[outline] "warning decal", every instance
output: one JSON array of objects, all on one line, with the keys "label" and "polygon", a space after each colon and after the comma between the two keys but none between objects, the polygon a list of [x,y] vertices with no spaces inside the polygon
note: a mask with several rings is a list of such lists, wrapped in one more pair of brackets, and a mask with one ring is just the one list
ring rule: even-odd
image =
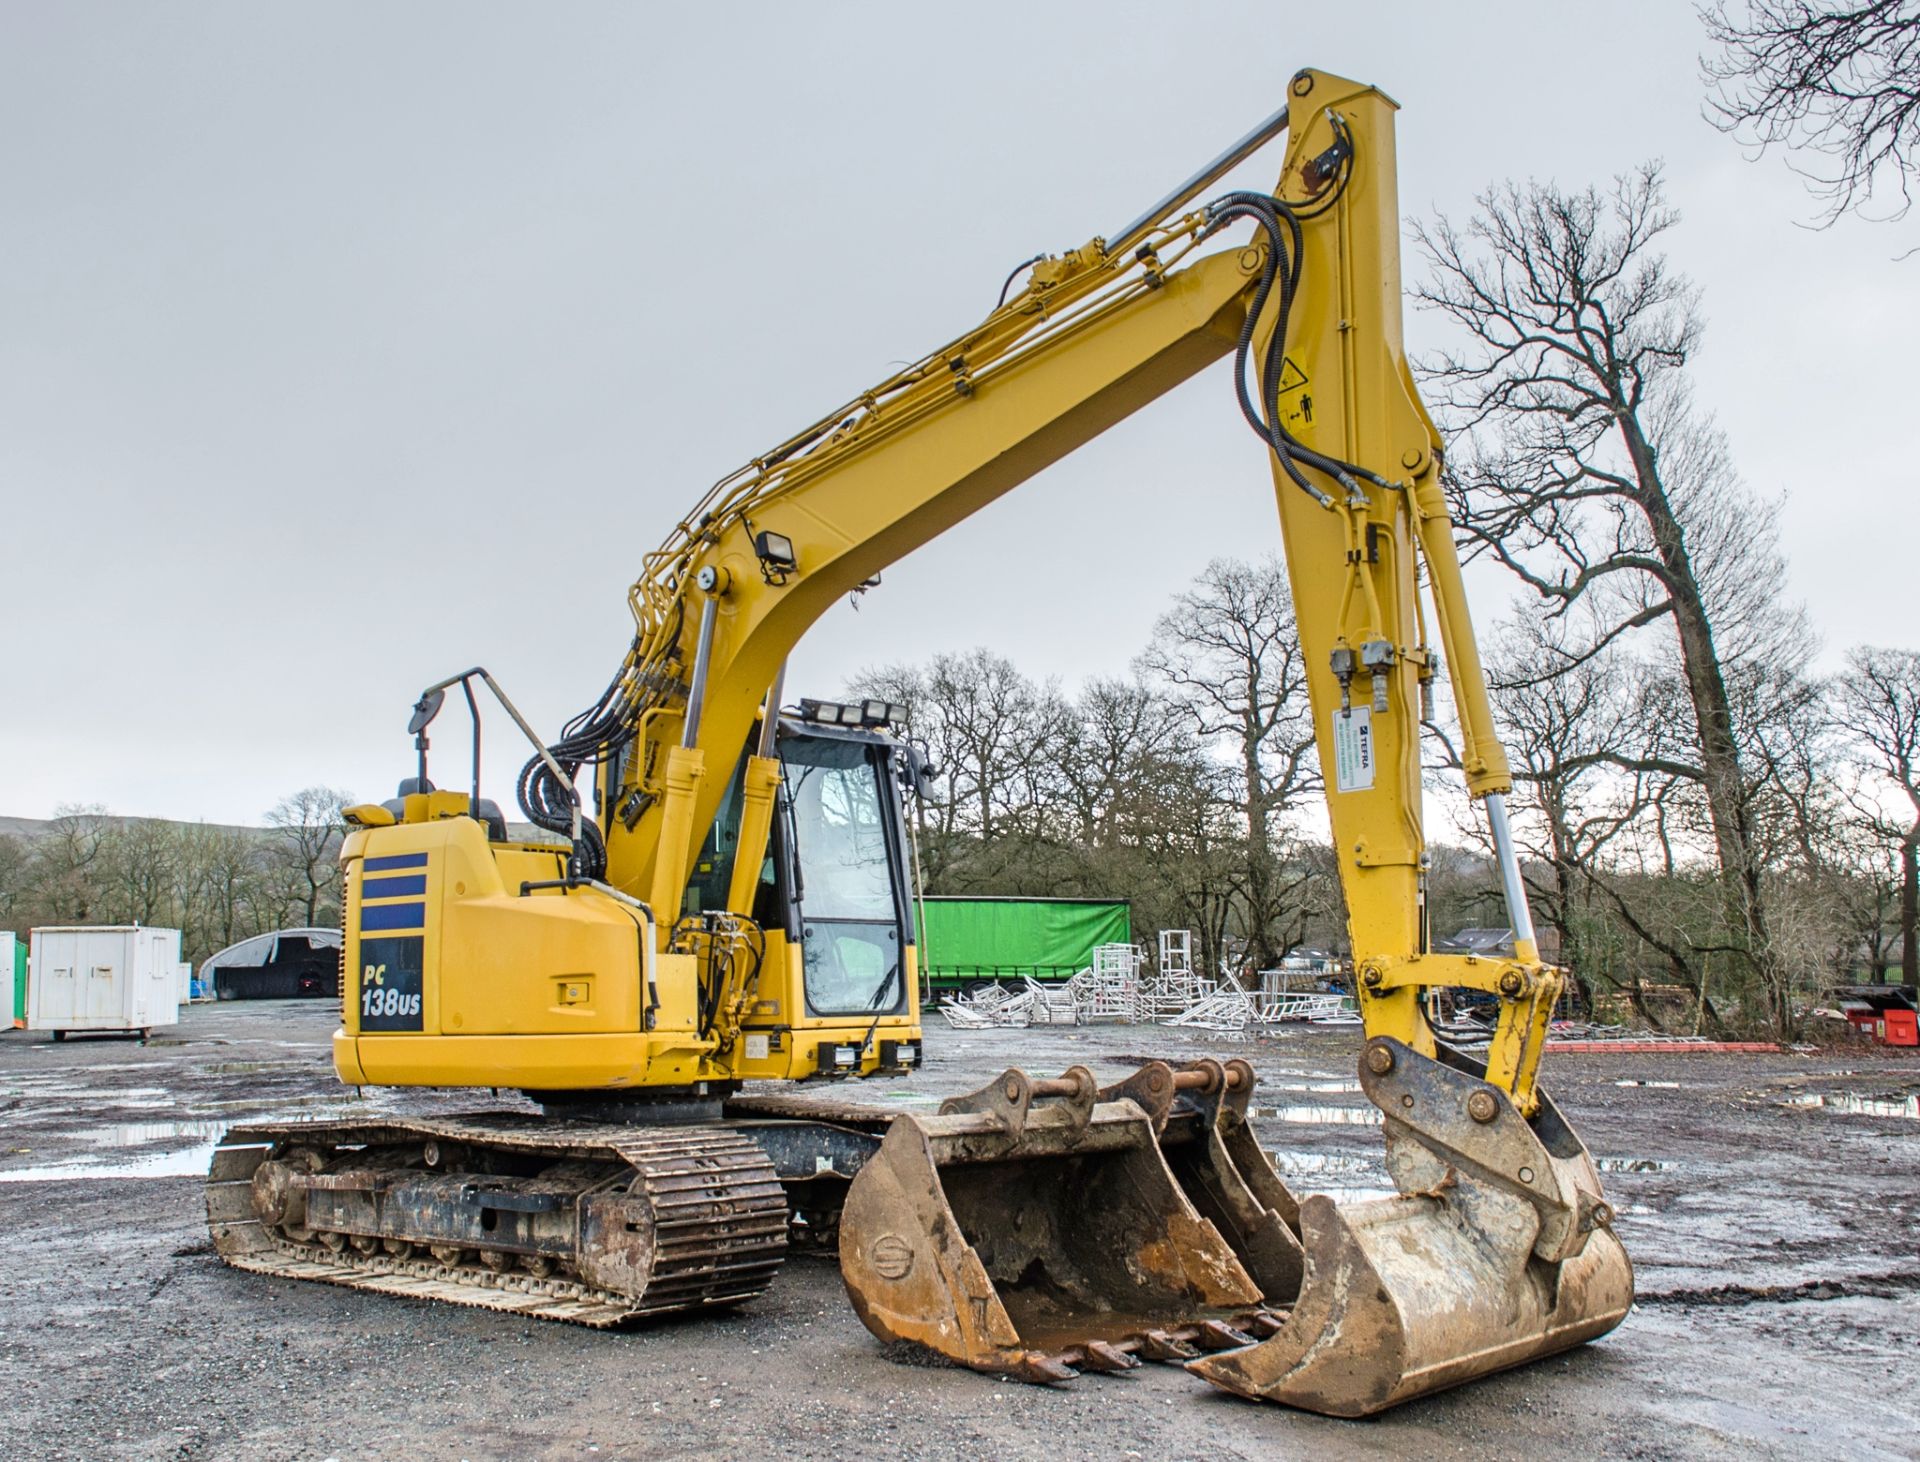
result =
[{"label": "warning decal", "polygon": [[1288,357],[1284,362],[1277,393],[1276,405],[1280,416],[1288,431],[1297,435],[1309,432],[1314,424],[1314,398],[1307,389],[1309,378],[1297,363]]},{"label": "warning decal", "polygon": [[1369,791],[1374,785],[1375,750],[1371,724],[1371,707],[1357,706],[1344,711],[1336,710],[1333,714],[1333,733],[1337,792]]}]

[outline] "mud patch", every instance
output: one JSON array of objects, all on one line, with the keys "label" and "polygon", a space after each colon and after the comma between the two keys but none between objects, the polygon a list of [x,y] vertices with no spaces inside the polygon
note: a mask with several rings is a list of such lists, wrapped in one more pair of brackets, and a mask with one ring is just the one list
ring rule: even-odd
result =
[{"label": "mud patch", "polygon": [[1635,1304],[1687,1306],[1740,1306],[1756,1304],[1832,1300],[1857,1297],[1894,1299],[1920,1290],[1920,1271],[1902,1270],[1857,1276],[1810,1280],[1790,1285],[1768,1286],[1727,1285],[1637,1294]]}]

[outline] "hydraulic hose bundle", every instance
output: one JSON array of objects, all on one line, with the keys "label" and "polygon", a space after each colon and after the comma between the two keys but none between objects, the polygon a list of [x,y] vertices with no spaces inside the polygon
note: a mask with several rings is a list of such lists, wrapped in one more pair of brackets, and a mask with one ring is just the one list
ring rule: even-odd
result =
[{"label": "hydraulic hose bundle", "polygon": [[[1332,507],[1334,499],[1299,470],[1304,464],[1336,480],[1351,502],[1365,502],[1361,480],[1390,491],[1396,485],[1365,468],[1313,451],[1287,431],[1276,405],[1284,366],[1289,317],[1297,294],[1302,268],[1302,220],[1326,211],[1344,189],[1352,164],[1352,144],[1343,138],[1344,154],[1334,184],[1312,210],[1303,213],[1277,197],[1243,190],[1225,195],[1207,208],[1208,233],[1242,219],[1253,221],[1266,238],[1269,248],[1261,279],[1239,335],[1235,354],[1235,387],[1242,413],[1257,435],[1268,444],[1290,480],[1324,506]],[[1248,379],[1254,333],[1277,284],[1279,291],[1278,318],[1261,362],[1257,401]]]},{"label": "hydraulic hose bundle", "polygon": [[[536,754],[522,768],[516,789],[519,806],[532,823],[549,831],[571,836],[578,795],[572,780],[583,766],[600,764],[618,755],[633,739],[636,724],[626,705],[624,668],[591,707],[570,719],[547,750],[566,776],[559,778],[545,759]],[[599,880],[605,876],[608,859],[604,837],[593,819],[584,817],[569,862],[569,873],[576,878]]]}]

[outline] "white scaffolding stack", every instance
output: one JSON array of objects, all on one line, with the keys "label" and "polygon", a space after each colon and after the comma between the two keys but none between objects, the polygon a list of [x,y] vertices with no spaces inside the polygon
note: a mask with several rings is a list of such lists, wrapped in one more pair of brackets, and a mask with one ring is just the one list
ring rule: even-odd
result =
[{"label": "white scaffolding stack", "polygon": [[1077,997],[1071,981],[1052,985],[1044,985],[1025,976],[1026,995],[1030,1000],[1028,1025],[1077,1025],[1081,1023]]},{"label": "white scaffolding stack", "polygon": [[1173,929],[1158,934],[1158,971],[1148,975],[1145,950],[1132,944],[1107,944],[1094,949],[1091,965],[1063,983],[1045,984],[1023,976],[1021,989],[992,984],[963,995],[948,995],[937,1008],[952,1027],[973,1029],[1082,1024],[1095,1019],[1174,1026],[1238,1036],[1257,1029],[1297,1021],[1344,1024],[1357,1021],[1350,999],[1337,994],[1289,991],[1284,973],[1264,970],[1253,989],[1225,970],[1215,980],[1192,967],[1192,930]]},{"label": "white scaffolding stack", "polygon": [[1131,1018],[1137,1023],[1165,1023],[1177,1017],[1214,995],[1217,983],[1192,969],[1192,930],[1170,929],[1159,933],[1157,972],[1152,980],[1139,982]]},{"label": "white scaffolding stack", "polygon": [[1075,994],[1078,1009],[1083,1020],[1106,1019],[1130,1020],[1133,1016],[1140,982],[1140,969],[1145,960],[1144,951],[1136,945],[1115,943],[1095,947],[1091,967],[1075,976],[1069,983]]}]

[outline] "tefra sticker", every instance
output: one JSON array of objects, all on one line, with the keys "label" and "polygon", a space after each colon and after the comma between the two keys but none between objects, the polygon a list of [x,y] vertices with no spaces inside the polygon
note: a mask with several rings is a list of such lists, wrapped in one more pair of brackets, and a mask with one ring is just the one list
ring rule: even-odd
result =
[{"label": "tefra sticker", "polygon": [[1337,792],[1369,791],[1374,785],[1375,750],[1371,724],[1371,707],[1356,706],[1333,712],[1333,732]]}]

